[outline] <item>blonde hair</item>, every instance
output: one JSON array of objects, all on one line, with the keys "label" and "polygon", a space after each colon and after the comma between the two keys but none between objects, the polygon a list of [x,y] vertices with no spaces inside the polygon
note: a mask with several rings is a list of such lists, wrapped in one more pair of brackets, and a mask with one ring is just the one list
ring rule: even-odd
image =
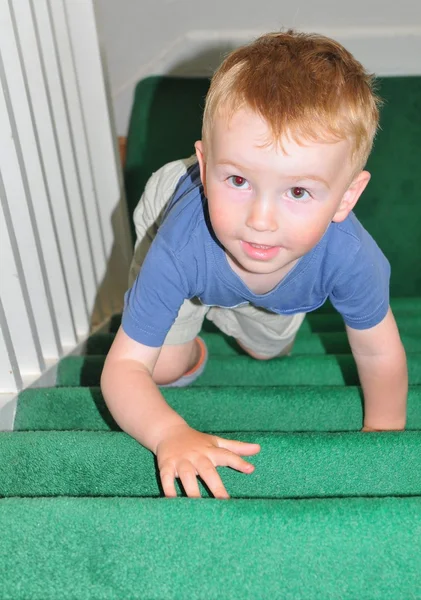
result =
[{"label": "blonde hair", "polygon": [[356,173],[363,169],[371,150],[378,125],[381,100],[376,94],[374,88],[374,78],[340,43],[321,35],[303,33],[290,30],[265,35],[229,54],[213,76],[206,100],[203,122],[202,136],[205,152],[215,117],[223,115],[229,120],[240,108],[248,108],[260,115],[267,122],[271,135],[269,144],[274,142],[282,146],[282,136],[300,143],[304,140],[333,142],[350,138],[352,145],[352,158]]}]

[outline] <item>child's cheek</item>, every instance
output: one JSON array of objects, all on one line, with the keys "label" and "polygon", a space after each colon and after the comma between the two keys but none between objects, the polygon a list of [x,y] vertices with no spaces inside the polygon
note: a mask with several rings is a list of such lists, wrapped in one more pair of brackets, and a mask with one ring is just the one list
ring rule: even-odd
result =
[{"label": "child's cheek", "polygon": [[213,226],[225,228],[235,219],[238,208],[233,200],[233,195],[226,188],[223,183],[213,181],[209,188],[208,199],[209,210]]},{"label": "child's cheek", "polygon": [[281,218],[284,224],[289,224],[283,230],[288,233],[288,237],[293,241],[295,246],[301,247],[305,249],[314,247],[320,240],[323,236],[329,223],[328,217],[320,211],[318,206],[314,204],[289,203],[286,205],[284,204],[282,217]]},{"label": "child's cheek", "polygon": [[222,231],[226,228],[231,219],[230,212],[226,204],[221,199],[214,196],[213,198],[208,200],[209,204],[209,209],[210,219],[215,232]]},{"label": "child's cheek", "polygon": [[225,206],[222,204],[217,205],[219,206],[214,206],[210,212],[211,221],[215,231],[225,232],[231,229],[234,223],[235,219],[235,215],[230,207]]},{"label": "child's cheek", "polygon": [[305,227],[300,227],[295,233],[295,241],[297,245],[306,251],[314,247],[319,242],[323,235],[325,230],[323,227],[319,227],[312,225],[308,225]]}]

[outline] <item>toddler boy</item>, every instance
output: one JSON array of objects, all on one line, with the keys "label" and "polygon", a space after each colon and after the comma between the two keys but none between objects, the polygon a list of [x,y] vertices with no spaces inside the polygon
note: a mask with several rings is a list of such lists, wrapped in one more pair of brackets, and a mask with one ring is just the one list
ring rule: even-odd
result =
[{"label": "toddler boy", "polygon": [[151,177],[134,215],[137,240],[130,276],[132,285],[126,295],[122,323],[107,358],[100,383],[106,403],[120,427],[156,454],[165,495],[176,496],[174,478],[179,477],[188,496],[200,497],[197,476],[202,478],[216,498],[229,497],[215,466],[228,466],[248,474],[255,468],[241,457],[259,453],[260,447],[194,431],[165,401],[158,386],[185,386],[201,374],[208,358],[206,347],[199,335],[205,315],[255,359],[265,360],[289,354],[305,314],[320,307],[328,298],[343,318],[364,394],[364,431],[404,429],[406,420],[407,376],[406,357],[389,303],[390,264],[352,211],[371,177],[364,169],[378,125],[379,100],[373,90],[373,79],[341,44],[322,36],[289,31],[269,34],[231,53],[214,75],[206,100],[201,141],[196,142],[194,157],[165,165]]}]

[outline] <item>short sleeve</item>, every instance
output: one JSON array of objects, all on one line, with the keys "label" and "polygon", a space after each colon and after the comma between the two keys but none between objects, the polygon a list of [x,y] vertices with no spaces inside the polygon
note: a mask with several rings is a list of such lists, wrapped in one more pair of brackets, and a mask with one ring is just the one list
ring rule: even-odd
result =
[{"label": "short sleeve", "polygon": [[188,283],[177,258],[158,233],[151,247],[133,285],[125,294],[122,322],[123,329],[128,336],[136,341],[151,347],[160,347],[177,316],[180,308],[186,298],[190,297],[188,291]]},{"label": "short sleeve", "polygon": [[381,322],[387,314],[389,306],[390,282],[390,264],[373,239],[369,235],[354,257],[351,263],[338,278],[329,296],[331,303],[342,316],[348,326],[355,329],[369,329]]}]

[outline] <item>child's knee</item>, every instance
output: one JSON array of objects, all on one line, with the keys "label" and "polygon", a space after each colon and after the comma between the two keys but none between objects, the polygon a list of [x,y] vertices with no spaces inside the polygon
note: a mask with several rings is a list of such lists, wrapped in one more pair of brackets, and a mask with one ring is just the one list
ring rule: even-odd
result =
[{"label": "child's knee", "polygon": [[172,383],[181,377],[193,367],[196,363],[200,354],[200,350],[197,345],[196,340],[193,340],[184,344],[163,346],[153,372],[153,380],[158,385],[166,385]]}]

